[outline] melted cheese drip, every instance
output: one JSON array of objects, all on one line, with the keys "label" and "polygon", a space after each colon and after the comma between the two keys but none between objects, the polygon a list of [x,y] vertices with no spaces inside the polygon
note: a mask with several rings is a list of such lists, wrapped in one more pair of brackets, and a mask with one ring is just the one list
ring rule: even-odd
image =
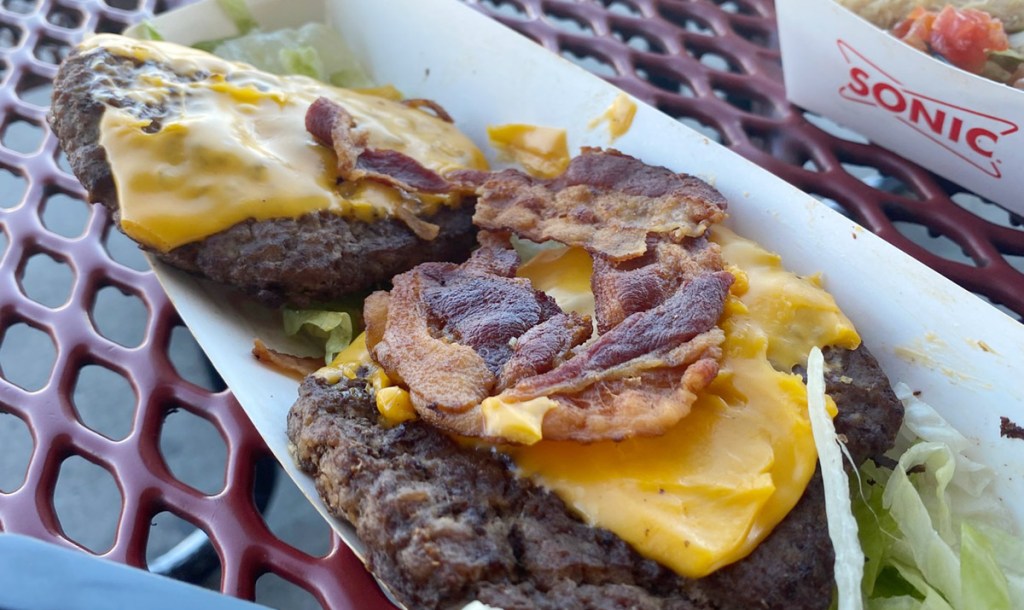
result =
[{"label": "melted cheese drip", "polygon": [[[165,65],[178,75],[203,75],[193,82],[142,67],[134,85],[122,95],[144,104],[169,107],[170,113],[156,125],[110,103],[101,118],[101,144],[108,155],[119,197],[122,228],[133,238],[162,252],[201,239],[249,218],[260,220],[294,217],[321,210],[366,221],[392,216],[400,205],[417,214],[432,214],[440,205],[458,205],[458,197],[430,196],[413,200],[387,186],[363,182],[337,187],[334,151],[317,144],[305,128],[305,110],[321,95],[341,103],[356,121],[357,129],[368,134],[368,146],[400,151],[439,173],[462,168],[486,169],[481,152],[452,125],[388,98],[330,87],[302,76],[275,76],[195,50],[168,43],[135,40],[100,34],[83,43],[83,50],[101,47],[116,55]],[[109,67],[97,60],[96,77],[101,80]]]},{"label": "melted cheese drip", "polygon": [[518,162],[527,173],[535,177],[549,179],[554,178],[564,172],[570,163],[566,133],[564,129],[522,124],[508,124],[488,127],[487,131],[490,142],[499,152],[502,160]]},{"label": "melted cheese drip", "polygon": [[484,420],[484,433],[487,437],[503,439],[507,441],[529,445],[537,442],[543,438],[542,427],[544,417],[548,411],[558,407],[558,403],[547,397],[539,397],[523,402],[507,402],[496,396],[485,398],[480,405]]},{"label": "melted cheese drip", "polygon": [[376,391],[375,400],[378,411],[390,425],[396,425],[405,421],[417,418],[409,393],[405,390],[396,386],[387,386]]},{"label": "melted cheese drip", "polygon": [[[699,397],[690,414],[662,436],[586,444],[540,440],[531,446],[501,447],[512,458],[520,475],[532,478],[561,497],[586,523],[612,531],[642,554],[686,576],[698,578],[747,556],[796,505],[815,469],[817,457],[807,413],[807,390],[800,377],[786,371],[805,359],[812,346],[836,345],[852,349],[860,342],[852,324],[814,278],[806,280],[782,269],[779,257],[719,226],[712,239],[718,243],[736,278],[720,322],[726,334],[720,374]],[[594,302],[590,287],[592,260],[583,249],[564,248],[544,251],[520,267],[519,274],[553,296],[562,308],[593,316]],[[524,442],[535,442],[547,405],[542,400],[517,413],[515,405],[491,405],[494,434],[522,435]],[[355,376],[355,369],[370,362],[362,335],[319,374],[330,377]],[[487,448],[478,441],[466,445]]]},{"label": "melted cheese drip", "polygon": [[602,114],[591,121],[587,126],[592,130],[602,123],[607,123],[609,134],[609,142],[613,142],[628,132],[631,126],[637,110],[637,105],[624,93],[620,93],[609,107]]}]

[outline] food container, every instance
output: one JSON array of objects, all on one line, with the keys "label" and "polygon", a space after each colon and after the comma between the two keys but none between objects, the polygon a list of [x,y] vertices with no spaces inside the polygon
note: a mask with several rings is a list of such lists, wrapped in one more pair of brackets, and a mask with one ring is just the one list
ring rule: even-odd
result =
[{"label": "food container", "polygon": [[[615,142],[616,147],[648,162],[695,174],[716,185],[729,201],[730,227],[780,253],[788,267],[801,274],[820,273],[892,380],[904,381],[977,443],[969,455],[998,469],[997,489],[1024,527],[1024,441],[1000,438],[1000,415],[1024,424],[1024,326],[949,281],[799,190],[651,107],[637,101],[638,109],[630,130]],[[296,26],[311,20],[323,20],[337,28],[377,82],[395,84],[406,96],[437,99],[497,165],[496,153],[487,145],[486,126],[507,123],[528,123],[566,127],[571,151],[583,145],[607,146],[607,127],[590,125],[622,93],[614,87],[454,0],[390,0],[386,3],[357,0],[254,0],[250,6],[263,29]],[[299,471],[289,454],[285,416],[296,397],[297,381],[259,364],[250,354],[256,336],[286,350],[290,343],[274,313],[231,291],[154,262],[155,271],[178,311],[290,476],[356,553],[365,556],[351,526],[329,516],[310,479]],[[160,17],[152,23],[166,39],[189,44],[236,34],[235,27],[213,0],[208,0]]]},{"label": "food container", "polygon": [[776,7],[787,98],[794,103],[859,132],[874,143],[891,150],[1015,212],[1024,214],[1024,133],[1024,91],[971,74],[917,50],[832,1],[777,0]]}]

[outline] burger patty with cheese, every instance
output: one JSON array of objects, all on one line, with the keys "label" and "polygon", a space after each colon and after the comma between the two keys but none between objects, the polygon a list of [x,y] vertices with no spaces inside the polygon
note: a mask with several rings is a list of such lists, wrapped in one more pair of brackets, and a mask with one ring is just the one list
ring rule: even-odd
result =
[{"label": "burger patty with cheese", "polygon": [[[274,302],[323,302],[394,278],[394,288],[366,300],[367,332],[327,367],[306,378],[288,418],[288,433],[299,465],[313,476],[329,510],[353,523],[368,549],[369,568],[410,608],[456,608],[474,599],[502,608],[826,608],[832,595],[832,554],[800,372],[811,347],[824,347],[836,426],[857,464],[891,447],[903,410],[850,323],[814,278],[798,278],[782,269],[778,258],[720,226],[726,203],[710,185],[610,150],[585,149],[560,176],[542,181],[514,170],[486,173],[480,152],[448,123],[443,109],[423,100],[407,103],[331,88],[303,78],[275,77],[180,47],[98,35],[69,59],[58,74],[51,121],[90,197],[113,208],[122,230],[163,260]],[[562,244],[521,263],[511,237]],[[480,226],[479,247],[465,264],[421,261],[463,258]]]},{"label": "burger patty with cheese", "polygon": [[[122,231],[166,263],[242,290],[268,303],[307,306],[385,284],[393,275],[426,260],[461,260],[473,245],[472,197],[436,191],[427,179],[394,185],[411,168],[416,178],[431,172],[485,168],[483,155],[433,104],[422,100],[403,103],[384,97],[331,87],[305,77],[272,75],[175,44],[137,41],[120,36],[98,35],[85,42],[62,64],[55,81],[50,122],[90,200],[110,207]],[[351,143],[358,166],[346,168],[304,128],[307,108],[321,96],[341,103],[360,125],[359,137]]]},{"label": "burger patty with cheese", "polygon": [[[368,549],[370,568],[408,608],[457,608],[474,599],[498,608],[827,608],[832,598],[832,552],[800,373],[812,346],[825,347],[827,388],[838,410],[834,423],[858,464],[891,448],[903,410],[850,322],[813,278],[800,278],[782,269],[777,257],[716,224],[724,215],[724,199],[705,183],[609,150],[586,149],[554,180],[539,180],[513,170],[490,174],[456,172],[449,179],[470,184],[479,197],[474,221],[483,228],[480,247],[465,264],[426,263],[396,277],[391,293],[375,293],[366,302],[367,335],[303,383],[287,422],[298,465],[313,476],[329,511],[353,523]],[[564,243],[521,264],[508,235]]]}]

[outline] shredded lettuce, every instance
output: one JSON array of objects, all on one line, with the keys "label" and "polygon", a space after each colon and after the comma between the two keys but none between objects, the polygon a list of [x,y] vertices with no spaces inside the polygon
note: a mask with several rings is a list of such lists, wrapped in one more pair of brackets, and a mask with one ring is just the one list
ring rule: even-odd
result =
[{"label": "shredded lettuce", "polygon": [[219,46],[228,41],[247,35],[251,32],[258,30],[259,25],[253,16],[245,0],[216,0],[222,11],[235,25],[239,32],[239,36],[203,41],[193,44],[193,48],[208,52],[214,53]]},{"label": "shredded lettuce", "polygon": [[254,18],[245,0],[216,0],[221,9],[234,23],[240,33],[244,35],[257,28],[258,24]]},{"label": "shredded lettuce", "polygon": [[138,34],[140,38],[144,40],[163,41],[164,37],[158,32],[153,24],[149,21],[144,21],[139,24]]},{"label": "shredded lettuce", "polygon": [[282,312],[285,333],[294,336],[300,333],[323,342],[323,347],[325,354],[325,363],[329,364],[335,356],[351,343],[354,333],[352,316],[345,311],[311,310],[299,310],[284,308]]},{"label": "shredded lettuce", "polygon": [[1024,608],[1024,543],[1012,534],[1012,521],[1007,510],[996,500],[991,485],[996,475],[992,469],[967,457],[970,442],[929,406],[915,397],[905,385],[898,384],[895,391],[905,406],[905,425],[895,453],[899,461],[892,471],[868,463],[859,471],[863,485],[853,487],[854,507],[866,560],[862,588],[869,610],[951,610]]},{"label": "shredded lettuce", "polygon": [[229,60],[248,63],[262,70],[277,74],[300,74],[342,87],[359,88],[372,87],[373,83],[336,31],[324,24],[310,23],[299,28],[285,29],[269,32],[254,30],[235,38],[200,43],[195,46]]},{"label": "shredded lettuce", "polygon": [[313,47],[307,46],[293,48],[282,48],[278,54],[287,73],[308,76],[312,78],[320,78],[324,73],[323,64],[318,53]]},{"label": "shredded lettuce", "polygon": [[858,539],[858,524],[852,509],[849,490],[849,481],[843,466],[843,451],[827,408],[824,375],[824,364],[822,352],[816,346],[809,355],[807,369],[808,411],[815,445],[818,452],[825,494],[825,504],[829,533],[835,553],[834,570],[837,592],[836,598],[838,610],[860,610],[864,607],[861,588],[865,564],[865,556]]},{"label": "shredded lettuce", "polygon": [[982,75],[993,80],[1006,84],[1013,84],[1014,80],[1020,78],[1021,71],[1024,64],[1024,52],[1018,48],[1012,48],[1002,51],[989,51],[985,66],[982,71]]}]

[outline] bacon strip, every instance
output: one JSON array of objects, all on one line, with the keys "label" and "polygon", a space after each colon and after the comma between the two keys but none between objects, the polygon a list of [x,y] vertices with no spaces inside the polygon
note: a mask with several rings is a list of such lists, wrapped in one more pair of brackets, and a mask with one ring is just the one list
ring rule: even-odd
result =
[{"label": "bacon strip", "polygon": [[418,109],[422,111],[425,108],[429,109],[437,118],[449,123],[455,123],[450,114],[439,104],[433,100],[418,98],[403,100],[401,103],[409,107]]},{"label": "bacon strip", "polygon": [[[526,371],[545,372],[560,362],[568,351],[589,337],[592,331],[590,318],[564,314],[551,297],[534,290],[528,280],[514,277],[519,258],[506,239],[485,233],[481,239],[485,244],[465,264],[427,263],[396,277],[390,297],[374,295],[367,303],[368,343],[375,360],[392,376],[408,385],[416,410],[439,417],[441,413],[460,414],[472,409],[497,386],[500,379],[517,380]],[[454,430],[466,434],[479,434],[479,421],[464,419],[471,428]],[[540,327],[544,332],[529,332]]]},{"label": "bacon strip", "polygon": [[421,266],[419,272],[425,279],[421,298],[433,322],[445,338],[473,348],[482,358],[491,372],[497,376],[506,362],[512,357],[513,349],[509,343],[545,320],[561,313],[553,299],[532,289],[528,280],[468,272],[437,266]]},{"label": "bacon strip", "polygon": [[387,183],[410,192],[437,193],[448,193],[452,186],[443,178],[435,172],[418,163],[415,159],[404,154],[390,149],[364,149],[359,155],[356,163],[357,177],[365,177]]},{"label": "bacon strip", "polygon": [[523,400],[560,393],[574,393],[598,380],[621,375],[623,366],[633,371],[661,366],[679,366],[672,356],[674,351],[697,336],[714,328],[723,311],[725,299],[734,277],[726,271],[701,275],[687,283],[662,304],[654,308],[632,315],[592,344],[584,351],[551,372],[525,379],[508,391],[507,395],[518,400]]},{"label": "bacon strip", "polygon": [[272,367],[294,379],[300,380],[322,367],[324,363],[321,358],[316,358],[297,356],[269,348],[260,338],[255,338],[252,353],[257,360]]},{"label": "bacon strip", "polygon": [[[558,179],[542,181],[510,169],[502,172],[458,171],[445,176],[455,190],[479,195],[475,223],[486,230],[479,235],[483,246],[462,266],[427,264],[397,278],[390,298],[368,301],[366,319],[386,318],[383,334],[380,322],[371,321],[367,336],[384,334],[373,355],[393,378],[405,380],[418,413],[430,424],[464,435],[483,436],[486,428],[480,402],[495,394],[506,405],[544,397],[554,402],[541,421],[544,439],[590,441],[660,434],[688,413],[698,393],[717,376],[724,334],[717,324],[734,276],[724,271],[719,247],[705,238],[706,228],[724,217],[725,202],[714,189],[697,179],[645,164],[620,152],[586,149]],[[592,331],[590,319],[561,311],[551,298],[533,290],[528,281],[514,278],[519,260],[508,245],[507,233],[540,242],[552,239],[590,251],[594,262],[591,280],[600,337],[586,345]],[[435,342],[448,350],[467,349],[457,358],[428,360],[428,350],[398,343],[406,325],[421,333],[413,342]],[[395,313],[410,310],[409,298],[416,301],[416,322]],[[414,276],[418,282],[415,294],[408,289]]]},{"label": "bacon strip", "polygon": [[545,373],[560,365],[571,349],[589,339],[593,331],[590,320],[574,312],[558,314],[531,328],[522,335],[516,343],[511,356],[502,367],[496,390],[501,391],[512,386],[524,379]]},{"label": "bacon strip", "polygon": [[584,148],[561,176],[549,181],[536,179],[516,170],[507,170],[485,176],[473,171],[455,171],[445,177],[465,188],[474,185],[479,196],[474,223],[485,229],[511,231],[522,237],[539,242],[555,240],[567,245],[584,247],[593,254],[601,254],[614,261],[622,261],[640,257],[646,252],[648,235],[675,242],[703,235],[708,226],[724,218],[726,203],[719,193],[698,178],[648,165],[619,151]]},{"label": "bacon strip", "polygon": [[435,172],[425,167],[413,158],[394,150],[367,148],[366,134],[356,131],[356,124],[352,116],[340,104],[321,96],[308,108],[305,119],[306,128],[320,144],[333,149],[337,156],[337,170],[340,178],[349,181],[364,178],[388,184],[408,192],[433,193],[446,193],[452,190],[451,184]]},{"label": "bacon strip", "polygon": [[305,116],[306,129],[319,144],[334,149],[337,157],[337,170],[340,177],[347,179],[355,169],[357,160],[366,145],[366,135],[355,131],[356,124],[352,116],[340,105],[323,96],[312,103]]},{"label": "bacon strip", "polygon": [[717,328],[696,337],[673,352],[672,361],[681,363],[675,366],[649,361],[631,371],[629,366],[617,369],[618,377],[601,379],[575,393],[554,394],[548,397],[559,406],[550,410],[543,421],[542,434],[547,439],[569,439],[581,442],[622,439],[639,436],[656,436],[662,434],[690,412],[699,392],[715,378],[718,372],[724,333]]},{"label": "bacon strip", "polygon": [[721,270],[723,266],[718,246],[702,238],[688,238],[681,244],[648,238],[648,251],[644,256],[627,261],[617,262],[601,255],[594,256],[591,284],[595,299],[598,332],[602,334],[619,324],[631,315],[658,306],[685,282],[703,273]]},{"label": "bacon strip", "polygon": [[[371,347],[372,356],[384,369],[390,377],[408,386],[414,405],[418,412],[436,409],[457,413],[468,410],[485,398],[496,381],[496,377],[488,368],[485,361],[470,347],[437,337],[428,320],[429,313],[423,299],[423,290],[429,281],[422,272],[423,267],[455,267],[444,263],[428,263],[393,278],[394,286],[387,301],[385,327],[378,342]],[[381,332],[375,326],[374,334]]]}]

